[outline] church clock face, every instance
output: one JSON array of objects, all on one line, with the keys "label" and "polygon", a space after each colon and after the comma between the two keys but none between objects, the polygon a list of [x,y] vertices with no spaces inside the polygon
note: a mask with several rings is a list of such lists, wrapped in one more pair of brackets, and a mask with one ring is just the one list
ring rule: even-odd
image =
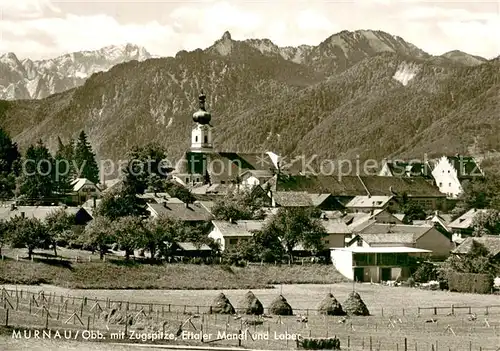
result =
[{"label": "church clock face", "polygon": [[207,132],[209,128],[208,127],[207,125],[204,125],[200,126],[201,131],[206,132]]}]

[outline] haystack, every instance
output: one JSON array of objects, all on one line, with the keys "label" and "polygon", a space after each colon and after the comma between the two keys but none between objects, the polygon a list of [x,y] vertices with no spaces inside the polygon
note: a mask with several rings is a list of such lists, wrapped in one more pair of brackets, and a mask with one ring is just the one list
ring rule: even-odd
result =
[{"label": "haystack", "polygon": [[269,310],[270,313],[275,315],[279,315],[288,316],[293,315],[293,311],[292,308],[285,298],[281,295],[279,295],[271,304]]},{"label": "haystack", "polygon": [[341,305],[334,296],[330,293],[328,293],[318,306],[318,310],[319,314],[337,316],[342,316],[346,314]]},{"label": "haystack", "polygon": [[239,312],[245,314],[258,315],[262,315],[264,311],[263,305],[251,291],[248,291],[240,302],[239,307]]},{"label": "haystack", "polygon": [[210,313],[217,314],[232,314],[236,313],[234,308],[227,297],[222,293],[220,293],[214,300],[210,308]]},{"label": "haystack", "polygon": [[369,316],[370,314],[365,304],[362,300],[360,296],[357,292],[351,292],[346,300],[343,305],[344,307],[345,312],[350,315],[365,316]]}]

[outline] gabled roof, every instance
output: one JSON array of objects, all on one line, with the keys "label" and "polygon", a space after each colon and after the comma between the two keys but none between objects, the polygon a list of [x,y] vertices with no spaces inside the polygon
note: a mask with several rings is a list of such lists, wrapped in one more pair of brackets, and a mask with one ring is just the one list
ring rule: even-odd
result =
[{"label": "gabled roof", "polygon": [[489,210],[485,209],[470,209],[470,210],[450,223],[448,225],[449,228],[456,229],[468,229],[472,227],[472,223],[475,216],[479,213],[485,213]]},{"label": "gabled roof", "polygon": [[366,209],[375,208],[382,208],[387,205],[389,201],[394,197],[390,196],[356,196],[350,201],[346,205],[347,208],[368,208]]},{"label": "gabled roof", "polygon": [[336,177],[338,176],[308,175],[297,175],[293,176],[281,175],[280,176],[276,175],[267,182],[273,191],[305,191],[309,193],[328,193],[337,196],[347,196],[368,195],[363,185],[360,181],[358,177],[354,176]]},{"label": "gabled roof", "polygon": [[403,221],[406,216],[406,214],[402,213],[395,213],[392,215],[398,219],[398,220]]},{"label": "gabled roof", "polygon": [[441,193],[438,188],[422,177],[396,177],[374,176],[361,176],[360,179],[366,187],[371,195],[374,196],[381,195],[390,196],[394,195],[401,196],[406,193],[407,196],[412,197],[436,197],[443,198],[447,196]]},{"label": "gabled roof", "polygon": [[[371,246],[374,245],[374,246],[381,245],[387,246],[392,245],[396,246],[401,245],[414,245],[415,241],[414,235],[410,233],[394,233],[374,234],[370,234],[360,233],[356,236],[362,238],[364,242]],[[358,239],[354,237],[349,244],[350,245]]]},{"label": "gabled roof", "polygon": [[148,203],[147,205],[149,210],[153,213],[159,216],[166,216],[170,218],[182,221],[208,221],[212,220],[213,216],[205,207],[200,204],[196,202],[192,204],[178,203],[170,203],[166,202],[161,204],[155,203]]},{"label": "gabled roof", "polygon": [[349,228],[344,222],[342,219],[327,219],[329,220],[324,220],[321,222],[323,226],[328,234],[351,234],[351,230]]},{"label": "gabled roof", "polygon": [[250,237],[253,236],[253,231],[258,231],[262,229],[265,223],[265,220],[242,220],[230,222],[229,221],[213,220],[212,223],[220,232],[224,237],[242,237],[246,236]]},{"label": "gabled roof", "polygon": [[211,251],[211,249],[208,245],[204,244],[202,244],[199,246],[198,246],[191,242],[177,242],[175,243],[181,250],[186,251]]},{"label": "gabled roof", "polygon": [[438,188],[434,186],[423,177],[387,177],[374,175],[370,176],[345,176],[341,177],[335,176],[311,175],[297,175],[293,176],[287,175],[276,175],[267,182],[273,191],[305,191],[309,193],[329,193],[335,196],[351,197],[368,195],[377,196],[387,196],[398,195],[402,196],[405,192],[410,197],[437,197],[442,198],[447,196],[441,193]]},{"label": "gabled roof", "polygon": [[474,158],[475,157],[458,155],[454,156],[446,156],[448,161],[457,172],[457,176],[460,178],[468,178],[476,176],[482,176],[483,174],[479,166],[479,165]]},{"label": "gabled roof", "polygon": [[469,253],[472,248],[472,244],[475,242],[483,245],[489,252],[493,256],[500,254],[500,236],[496,235],[488,235],[480,237],[469,237],[464,240],[456,249],[452,251],[452,253],[459,254],[465,254]]},{"label": "gabled roof", "polygon": [[386,161],[385,163],[391,172],[392,176],[400,176],[413,177],[417,176],[432,177],[431,167],[428,163],[424,162],[395,160],[396,161]]},{"label": "gabled roof", "polygon": [[278,191],[273,193],[272,196],[276,204],[282,207],[312,207],[313,203],[309,195],[305,192],[282,192]]},{"label": "gabled roof", "polygon": [[50,214],[59,210],[63,210],[69,214],[76,214],[80,211],[87,211],[81,207],[54,206],[18,206],[13,209],[10,207],[0,207],[0,220],[5,220],[7,221],[17,216],[17,217],[22,216],[22,213],[24,213],[25,218],[36,218],[40,220],[44,220]]},{"label": "gabled roof", "polygon": [[415,241],[425,234],[434,227],[430,225],[414,226],[416,225],[390,224],[374,223],[361,231],[360,234],[379,234],[383,235],[388,234],[411,234],[414,238]]},{"label": "gabled roof", "polygon": [[200,152],[186,152],[183,158],[176,164],[175,174],[179,175],[186,174],[195,174],[203,176],[208,174],[212,183],[219,183],[222,181],[228,182],[234,180],[244,172],[248,170],[261,170],[268,171],[277,167],[273,158],[273,154],[267,152],[257,153],[218,152],[212,152],[208,153]]},{"label": "gabled roof", "polygon": [[331,195],[332,194],[326,193],[322,194],[309,194],[310,197],[314,206],[316,207],[319,206],[328,199]]},{"label": "gabled roof", "polygon": [[96,185],[96,184],[86,178],[76,178],[70,183],[73,188],[73,191],[76,192],[80,191],[84,186],[93,186],[97,188],[99,190]]}]

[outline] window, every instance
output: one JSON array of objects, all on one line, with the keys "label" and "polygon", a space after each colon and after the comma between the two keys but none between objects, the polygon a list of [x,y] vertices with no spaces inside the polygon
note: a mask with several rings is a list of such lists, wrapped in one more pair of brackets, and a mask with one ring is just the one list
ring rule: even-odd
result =
[{"label": "window", "polygon": [[198,142],[198,136],[195,136],[195,142]]},{"label": "window", "polygon": [[363,246],[363,242],[362,238],[358,238],[357,241],[357,245],[358,247],[362,247]]},{"label": "window", "polygon": [[439,185],[439,187],[442,187],[442,182],[440,182]]},{"label": "window", "polygon": [[230,239],[229,242],[230,245],[236,245],[238,241],[238,239]]},{"label": "window", "polygon": [[449,183],[449,187],[451,187],[451,183]]},{"label": "window", "polygon": [[328,240],[324,240],[324,242],[325,244],[329,244],[331,242]]},{"label": "window", "polygon": [[186,178],[186,183],[190,182],[189,181],[189,178]]},{"label": "window", "polygon": [[204,143],[208,143],[208,137],[206,134],[204,137]]},{"label": "window", "polygon": [[199,178],[196,178],[196,182],[199,182]]}]

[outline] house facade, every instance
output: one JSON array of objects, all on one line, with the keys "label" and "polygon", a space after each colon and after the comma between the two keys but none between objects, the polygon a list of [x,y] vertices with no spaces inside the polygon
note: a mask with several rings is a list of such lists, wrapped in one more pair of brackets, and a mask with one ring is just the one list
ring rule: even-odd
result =
[{"label": "house facade", "polygon": [[373,213],[373,211],[378,210],[390,208],[394,208],[398,205],[393,196],[374,196],[369,195],[365,196],[357,196],[350,201],[350,202],[345,205],[346,209],[352,212],[357,213]]},{"label": "house facade", "polygon": [[446,194],[447,197],[452,198],[457,198],[463,191],[463,182],[466,180],[470,180],[479,177],[484,177],[483,171],[480,169],[478,164],[474,158],[457,155],[452,157],[448,156],[443,156],[436,161],[432,171],[432,175],[441,193]]},{"label": "house facade", "polygon": [[449,227],[453,233],[466,237],[472,235],[473,231],[473,221],[476,215],[480,213],[485,213],[489,210],[485,209],[471,209],[447,225],[448,229]]},{"label": "house facade", "polygon": [[208,237],[213,239],[218,244],[221,251],[230,250],[236,248],[239,244],[250,241],[253,236],[254,231],[261,230],[265,222],[261,220],[246,220],[230,221],[212,220],[213,228]]},{"label": "house facade", "polygon": [[87,200],[100,197],[101,192],[99,188],[96,184],[89,180],[85,178],[76,178],[71,182],[72,190],[71,196],[72,202],[80,205],[86,202]]},{"label": "house facade", "polygon": [[431,225],[423,225],[419,226],[413,225],[398,225],[374,223],[365,228],[357,234],[348,245],[349,246],[361,238],[368,246],[375,247],[387,245],[394,245],[417,248],[431,251],[434,258],[439,259],[443,259],[447,258],[455,247],[451,239]]},{"label": "house facade", "polygon": [[371,247],[362,243],[360,245],[356,244],[349,247],[341,248],[336,248],[331,250],[331,260],[337,271],[350,280],[361,282],[371,282],[378,283],[384,281],[393,281],[399,279],[407,280],[410,276],[410,267],[413,259],[420,257],[424,257],[432,253],[428,250],[420,249],[411,247],[397,246]]}]

